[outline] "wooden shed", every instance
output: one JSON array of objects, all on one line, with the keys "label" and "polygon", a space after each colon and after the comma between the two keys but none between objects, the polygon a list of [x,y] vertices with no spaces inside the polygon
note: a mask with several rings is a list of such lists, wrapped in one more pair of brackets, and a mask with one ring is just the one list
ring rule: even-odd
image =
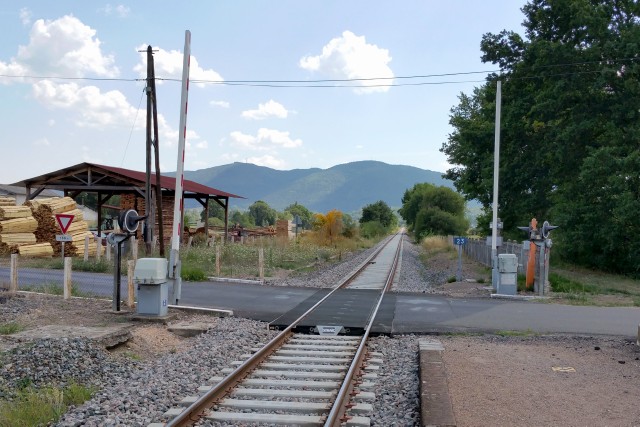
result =
[{"label": "wooden shed", "polygon": [[[11,185],[25,187],[27,201],[33,199],[46,190],[55,190],[62,191],[64,195],[74,198],[83,193],[96,193],[98,202],[98,225],[102,224],[101,208],[108,205],[111,198],[116,195],[120,196],[119,209],[136,209],[141,216],[146,214],[145,198],[146,178],[146,173],[127,169],[85,162],[53,172],[20,181]],[[195,200],[203,206],[208,218],[208,209],[209,201],[213,200],[225,209],[225,241],[228,233],[228,222],[229,200],[233,198],[244,198],[234,194],[226,192],[185,179],[183,183],[183,198]],[[158,215],[154,215],[155,219],[154,236],[162,235],[166,239],[171,236],[171,232],[173,225],[173,218],[176,178],[160,175],[162,218],[162,231],[159,226]],[[151,180],[152,185],[151,198],[155,207],[157,202],[157,195],[153,186],[156,181],[155,174],[151,173]]]}]

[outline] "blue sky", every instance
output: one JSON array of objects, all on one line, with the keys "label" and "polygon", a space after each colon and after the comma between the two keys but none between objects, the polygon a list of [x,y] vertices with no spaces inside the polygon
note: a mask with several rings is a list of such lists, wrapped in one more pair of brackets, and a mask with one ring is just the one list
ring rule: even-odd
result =
[{"label": "blue sky", "polygon": [[[10,183],[86,161],[138,170],[144,170],[146,100],[143,96],[144,83],[128,80],[145,77],[146,60],[138,50],[153,45],[156,77],[180,79],[185,30],[191,30],[191,78],[217,83],[190,84],[185,169],[194,170],[236,162],[248,162],[283,170],[314,167],[325,168],[357,160],[375,160],[444,172],[448,166],[440,148],[450,132],[449,113],[461,92],[467,93],[482,82],[484,74],[408,79],[398,77],[493,70],[492,64],[481,64],[479,46],[482,34],[506,29],[521,32],[523,1],[505,0],[394,1],[254,1],[142,2],[107,3],[59,0],[55,1],[3,2],[0,6],[0,24],[3,29],[3,41],[0,45],[0,126],[2,130],[0,183]],[[180,82],[166,81],[157,84],[161,171],[175,171],[178,138]],[[227,84],[243,80],[306,81],[293,87],[261,87]],[[324,79],[384,79],[321,84],[334,87],[309,87]],[[455,82],[391,87],[386,84]]]}]

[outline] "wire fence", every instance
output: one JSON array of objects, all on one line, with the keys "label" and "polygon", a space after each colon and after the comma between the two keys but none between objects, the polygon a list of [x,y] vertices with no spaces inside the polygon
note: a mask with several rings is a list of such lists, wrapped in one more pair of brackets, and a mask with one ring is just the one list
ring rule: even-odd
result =
[{"label": "wire fence", "polygon": [[[487,240],[476,238],[469,238],[463,248],[463,253],[470,258],[486,266],[490,267],[492,266],[491,245],[487,244]],[[497,247],[497,254],[516,254],[518,261],[518,273],[524,273],[524,267],[528,258],[529,246],[529,241],[520,242],[514,241],[503,241],[501,246]]]}]

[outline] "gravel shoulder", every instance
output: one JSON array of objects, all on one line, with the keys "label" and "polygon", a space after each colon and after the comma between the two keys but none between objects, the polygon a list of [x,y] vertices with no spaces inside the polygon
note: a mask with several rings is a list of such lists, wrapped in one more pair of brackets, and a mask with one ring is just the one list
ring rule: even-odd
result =
[{"label": "gravel shoulder", "polygon": [[[552,425],[583,426],[590,425],[629,426],[640,425],[640,352],[635,343],[620,337],[539,336],[507,336],[459,334],[434,337],[442,342],[450,395],[458,426],[494,426],[499,425],[540,426]],[[64,383],[71,372],[85,371],[83,378],[101,389],[90,402],[68,411],[57,425],[64,426],[143,426],[161,419],[163,412],[201,385],[200,374],[207,370],[207,377],[224,368],[257,343],[267,341],[272,334],[263,323],[237,318],[218,318],[180,313],[177,320],[209,321],[212,330],[196,338],[181,338],[169,332],[165,325],[138,324],[132,329],[133,340],[113,350],[97,349],[83,341],[69,340],[63,344],[46,341],[17,350],[11,340],[0,335],[0,393],[10,390],[26,376]],[[372,426],[419,426],[418,335],[396,337],[375,337],[370,348],[383,353],[387,367],[378,380]],[[393,290],[399,292],[429,293],[468,298],[489,298],[490,292],[486,287],[490,274],[488,270],[467,260],[463,264],[463,281],[448,283],[448,279],[456,274],[457,258],[449,252],[426,254],[407,240],[404,245],[401,274]],[[0,304],[0,324],[17,323],[28,329],[49,325],[107,326],[122,323],[127,320],[110,312],[110,301],[73,299],[65,301],[59,297],[24,294]],[[269,284],[326,287],[338,275],[349,271],[366,257],[366,252],[349,257],[328,269],[305,276],[282,278]],[[51,364],[42,363],[51,358]]]}]

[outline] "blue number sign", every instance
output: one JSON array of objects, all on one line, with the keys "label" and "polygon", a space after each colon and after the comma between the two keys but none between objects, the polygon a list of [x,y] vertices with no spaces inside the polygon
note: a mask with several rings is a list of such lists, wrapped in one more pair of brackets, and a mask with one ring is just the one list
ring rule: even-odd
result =
[{"label": "blue number sign", "polygon": [[453,240],[454,245],[459,246],[465,245],[467,242],[467,238],[465,237],[454,237]]}]

